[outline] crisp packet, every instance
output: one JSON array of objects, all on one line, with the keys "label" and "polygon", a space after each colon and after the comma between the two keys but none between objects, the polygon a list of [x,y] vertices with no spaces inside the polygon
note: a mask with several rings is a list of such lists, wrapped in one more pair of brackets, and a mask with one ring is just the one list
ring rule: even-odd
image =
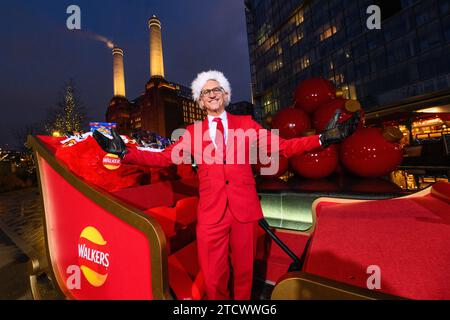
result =
[{"label": "crisp packet", "polygon": [[136,140],[137,144],[141,147],[147,148],[164,149],[171,144],[171,143],[170,139],[161,136],[154,132],[147,130],[142,130],[132,133],[132,137]]},{"label": "crisp packet", "polygon": [[105,136],[109,138],[110,139],[112,139],[111,130],[112,128],[116,128],[117,124],[116,123],[104,122],[91,122],[89,123],[91,132],[93,132],[96,130],[97,130]]},{"label": "crisp packet", "polygon": [[161,152],[165,150],[162,149],[147,147],[137,147],[138,150],[152,152]]},{"label": "crisp packet", "polygon": [[69,147],[76,144],[77,143],[86,139],[90,136],[92,136],[92,132],[87,132],[89,133],[80,134],[76,134],[68,137],[68,138],[61,141],[59,142],[65,147]]}]

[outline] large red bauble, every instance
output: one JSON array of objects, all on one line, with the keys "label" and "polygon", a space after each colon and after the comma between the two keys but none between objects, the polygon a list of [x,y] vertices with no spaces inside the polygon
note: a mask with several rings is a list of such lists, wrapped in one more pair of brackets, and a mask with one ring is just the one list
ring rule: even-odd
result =
[{"label": "large red bauble", "polygon": [[312,78],[304,81],[299,84],[296,88],[294,94],[295,99],[297,107],[309,113],[315,112],[320,105],[330,100],[335,99],[336,95],[336,89],[334,85],[329,81],[325,79],[321,78]]},{"label": "large red bauble", "polygon": [[[262,177],[267,178],[274,178],[282,176],[287,170],[289,165],[289,164],[288,160],[284,156],[276,154],[274,154],[270,156],[270,163],[266,164],[262,164],[258,160],[258,163],[252,165],[254,173],[255,172]],[[277,169],[274,173],[268,174],[267,170],[274,171],[272,170]],[[266,168],[265,172],[260,171],[262,168]],[[278,165],[277,163],[278,160]]]},{"label": "large red bauble", "polygon": [[[361,121],[364,117],[364,114],[358,101],[354,100],[349,100],[338,98],[337,99],[329,101],[319,106],[319,107],[314,113],[312,119],[312,125],[315,130],[320,133],[324,131],[327,125],[332,118],[336,110],[341,110],[341,114],[339,118],[339,122],[343,122],[351,117],[353,113],[359,110],[361,113]],[[362,127],[362,120],[359,125]]]},{"label": "large red bauble", "polygon": [[272,122],[272,129],[279,129],[279,134],[283,139],[288,139],[300,136],[303,132],[311,128],[310,120],[307,114],[303,111],[299,109],[289,107],[281,110],[273,117]]},{"label": "large red bauble", "polygon": [[[395,139],[388,140],[389,133],[397,135],[400,130],[390,127],[383,131],[381,128],[363,128],[358,130],[348,138],[342,142],[340,150],[340,158],[343,165],[351,172],[359,176],[371,178],[384,176],[394,170],[402,162],[403,156],[403,150],[399,143],[393,142]],[[398,134],[401,136],[401,132]],[[398,136],[396,138],[402,138]]]},{"label": "large red bauble", "polygon": [[289,161],[294,171],[300,175],[307,178],[316,179],[323,178],[328,176],[335,171],[338,163],[338,155],[335,147],[333,146],[328,147],[328,148],[315,151],[305,152],[305,153],[293,156],[289,160]]}]

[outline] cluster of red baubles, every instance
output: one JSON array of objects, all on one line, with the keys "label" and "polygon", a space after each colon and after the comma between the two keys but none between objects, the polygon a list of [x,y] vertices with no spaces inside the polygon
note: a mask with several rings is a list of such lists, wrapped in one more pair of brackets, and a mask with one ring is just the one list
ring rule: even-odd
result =
[{"label": "cluster of red baubles", "polygon": [[[328,176],[335,172],[343,172],[343,168],[356,175],[369,178],[385,176],[396,168],[402,162],[403,152],[399,142],[402,137],[401,133],[397,128],[391,127],[386,128],[364,127],[364,113],[358,101],[344,99],[338,96],[335,87],[330,81],[320,78],[311,78],[300,83],[295,90],[294,94],[295,102],[293,106],[281,110],[270,119],[267,119],[273,129],[278,129],[281,137],[287,139],[313,134],[319,134],[323,132],[337,109],[341,110],[340,122],[344,121],[351,117],[354,112],[360,110],[361,122],[356,132],[339,145],[333,145],[325,149],[318,150],[294,156],[288,160],[280,155],[280,163],[278,173],[267,177],[280,177],[288,170],[289,166],[299,175],[306,178],[320,179]],[[260,172],[262,165],[254,165],[256,171]]]}]

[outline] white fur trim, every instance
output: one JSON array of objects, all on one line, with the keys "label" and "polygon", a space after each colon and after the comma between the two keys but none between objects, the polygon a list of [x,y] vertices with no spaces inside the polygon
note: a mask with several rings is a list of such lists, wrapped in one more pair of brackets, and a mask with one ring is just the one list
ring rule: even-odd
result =
[{"label": "white fur trim", "polygon": [[199,73],[193,81],[191,85],[192,94],[194,101],[198,102],[200,97],[200,93],[202,89],[208,80],[213,80],[217,81],[224,90],[228,93],[228,97],[225,102],[226,107],[228,105],[231,99],[231,88],[229,82],[222,72],[214,70],[211,70]]}]

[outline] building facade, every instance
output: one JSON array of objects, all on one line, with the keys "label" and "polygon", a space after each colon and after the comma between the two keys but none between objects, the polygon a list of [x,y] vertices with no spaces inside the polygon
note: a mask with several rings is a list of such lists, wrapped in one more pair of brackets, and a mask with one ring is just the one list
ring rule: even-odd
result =
[{"label": "building facade", "polygon": [[[331,80],[344,93],[344,97],[359,100],[366,111],[372,110],[413,97],[448,89],[450,84],[450,1],[444,0],[245,0],[253,96],[257,118],[262,118],[269,112],[273,113],[293,103],[293,90],[303,80],[317,76]],[[367,21],[371,14],[367,13],[368,6],[376,4],[381,10],[381,29],[368,30]]]},{"label": "building facade", "polygon": [[238,101],[240,102],[231,103],[226,107],[226,111],[234,115],[250,115],[254,118],[254,111],[253,104],[247,101]]}]

